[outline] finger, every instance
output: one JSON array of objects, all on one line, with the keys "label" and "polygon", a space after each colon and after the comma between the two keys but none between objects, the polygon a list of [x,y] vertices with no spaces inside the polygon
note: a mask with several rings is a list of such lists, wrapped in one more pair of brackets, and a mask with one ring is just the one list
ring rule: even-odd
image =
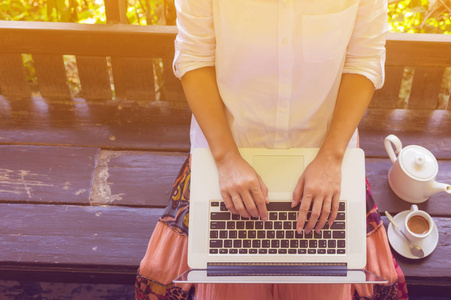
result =
[{"label": "finger", "polygon": [[233,214],[239,214],[234,205],[231,197],[228,193],[222,192],[221,191],[221,195],[223,200],[225,204],[227,209]]},{"label": "finger", "polygon": [[239,194],[235,194],[232,196],[232,200],[238,214],[246,218],[250,218],[250,215],[247,210],[240,195]]},{"label": "finger", "polygon": [[[258,179],[262,193],[264,197],[266,204],[269,204],[269,200],[268,195],[269,191],[265,184],[264,183],[260,176],[258,176]],[[265,209],[266,211],[266,206]]]},{"label": "finger", "polygon": [[317,222],[321,212],[322,205],[323,199],[321,198],[315,197],[315,199],[313,199],[313,204],[312,211],[310,215],[310,219],[309,219],[307,224],[305,228],[305,232],[308,233],[315,227],[316,223]]},{"label": "finger", "polygon": [[258,217],[259,215],[259,213],[256,205],[255,204],[254,200],[250,192],[244,192],[241,196],[243,200],[245,207],[248,213],[253,217]]},{"label": "finger", "polygon": [[299,213],[297,222],[297,226],[296,226],[298,234],[299,233],[301,233],[304,227],[306,221],[307,215],[310,209],[310,204],[311,206],[312,199],[311,195],[307,195],[303,196],[299,210]]},{"label": "finger", "polygon": [[337,216],[338,212],[339,205],[340,193],[339,192],[335,194],[334,195],[332,201],[331,209],[331,213],[329,217],[328,224],[331,226],[335,220]]},{"label": "finger", "polygon": [[322,206],[321,214],[319,220],[315,229],[316,232],[319,233],[326,223],[327,220],[330,215],[331,210],[331,206],[332,198],[328,197],[324,199]]},{"label": "finger", "polygon": [[256,205],[258,210],[258,214],[260,215],[261,220],[266,221],[267,219],[267,207],[266,209],[267,200],[266,202],[267,196],[265,197],[261,189],[257,188],[253,190],[252,191],[252,196]]},{"label": "finger", "polygon": [[293,193],[293,198],[291,206],[292,208],[298,205],[300,201],[304,187],[304,178],[302,175],[298,182]]}]

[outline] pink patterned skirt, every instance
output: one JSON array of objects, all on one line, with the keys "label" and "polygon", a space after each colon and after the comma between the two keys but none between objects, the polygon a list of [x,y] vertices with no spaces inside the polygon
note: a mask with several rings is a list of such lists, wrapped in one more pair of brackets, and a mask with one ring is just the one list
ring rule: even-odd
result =
[{"label": "pink patterned skirt", "polygon": [[190,184],[190,161],[188,157],[174,184],[169,204],[154,230],[145,255],[140,265],[136,279],[135,288],[135,297],[140,300],[149,299],[195,299],[199,300],[204,299],[224,300],[229,299],[256,299],[260,300],[269,299],[273,300],[308,299],[408,299],[407,290],[403,273],[391,253],[387,238],[385,229],[380,218],[367,181],[367,197],[366,201],[367,213],[367,270],[388,280],[387,285],[369,284],[192,284],[175,284],[171,281],[188,269],[187,260],[188,227]]}]

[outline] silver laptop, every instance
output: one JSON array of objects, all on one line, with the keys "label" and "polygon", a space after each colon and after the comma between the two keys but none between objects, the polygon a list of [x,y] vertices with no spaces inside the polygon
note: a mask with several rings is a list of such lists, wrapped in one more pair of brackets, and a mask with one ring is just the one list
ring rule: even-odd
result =
[{"label": "silver laptop", "polygon": [[188,265],[190,269],[173,282],[208,283],[382,283],[387,281],[375,275],[363,270],[366,264],[365,171],[364,152],[360,149],[348,149],[345,154],[342,169],[342,185],[338,217],[332,226],[327,225],[320,233],[298,234],[295,228],[299,207],[291,208],[292,194],[298,180],[306,166],[315,158],[318,150],[310,148],[288,149],[241,148],[240,152],[243,158],[255,169],[269,189],[268,220],[264,222],[258,218],[246,218],[232,214],[227,210],[220,194],[217,168],[209,149],[195,149],[192,153],[188,253]]}]

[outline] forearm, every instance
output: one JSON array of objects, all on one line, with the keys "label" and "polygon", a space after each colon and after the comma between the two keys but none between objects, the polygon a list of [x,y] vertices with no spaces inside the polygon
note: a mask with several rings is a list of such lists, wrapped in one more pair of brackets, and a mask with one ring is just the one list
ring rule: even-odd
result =
[{"label": "forearm", "polygon": [[357,74],[344,74],[340,86],[337,98],[336,105],[330,127],[319,153],[338,158],[342,158],[349,142],[370,102],[374,92],[374,86],[372,82],[364,76]]},{"label": "forearm", "polygon": [[210,149],[216,162],[224,161],[230,155],[235,155],[239,154],[238,149],[234,141],[226,118],[224,105],[220,96],[216,81],[215,67],[204,67],[187,72],[181,79],[183,88],[189,105],[192,111],[209,144]]}]

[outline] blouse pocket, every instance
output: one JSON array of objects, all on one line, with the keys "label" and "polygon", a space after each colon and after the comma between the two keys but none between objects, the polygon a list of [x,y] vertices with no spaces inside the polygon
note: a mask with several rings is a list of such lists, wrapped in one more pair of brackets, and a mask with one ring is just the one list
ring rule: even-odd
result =
[{"label": "blouse pocket", "polygon": [[344,55],[353,30],[359,4],[359,0],[354,0],[353,3],[344,10],[335,13],[312,15],[302,15],[303,56],[306,62],[318,62],[330,60]]}]

